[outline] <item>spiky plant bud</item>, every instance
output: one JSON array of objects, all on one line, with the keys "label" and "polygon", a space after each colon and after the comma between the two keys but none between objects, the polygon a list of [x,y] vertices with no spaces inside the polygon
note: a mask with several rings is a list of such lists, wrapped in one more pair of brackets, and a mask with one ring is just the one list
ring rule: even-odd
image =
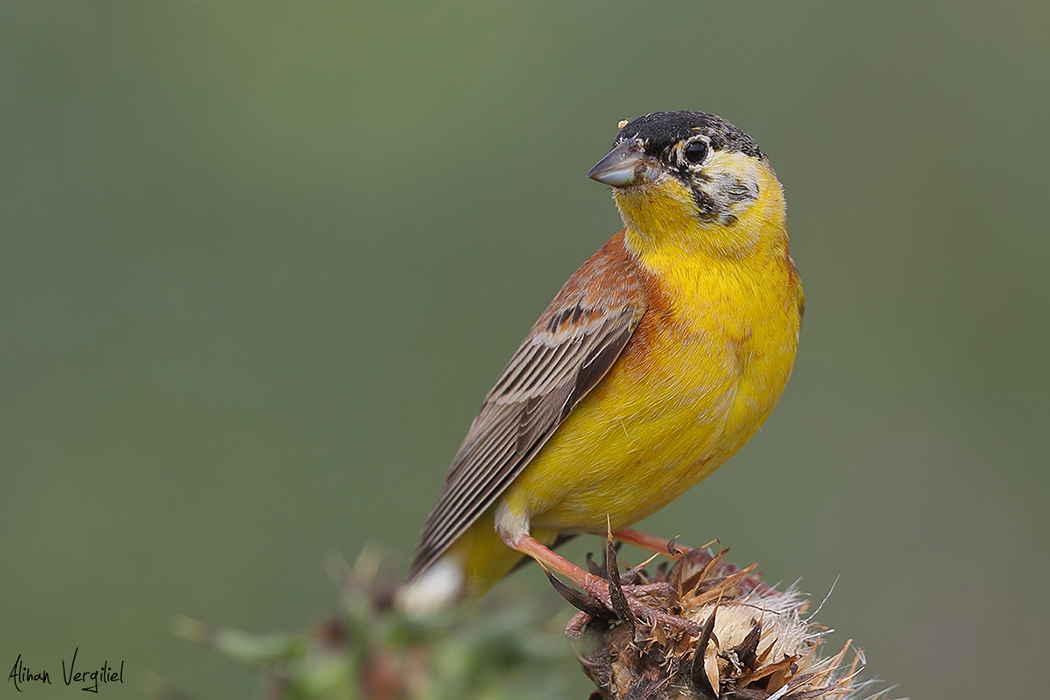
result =
[{"label": "spiky plant bud", "polygon": [[[583,671],[598,686],[592,700],[639,700],[651,698],[678,698],[685,700],[805,700],[811,698],[855,699],[870,691],[870,685],[856,680],[863,657],[857,650],[847,662],[850,641],[835,654],[826,657],[821,650],[825,630],[805,616],[809,600],[793,590],[778,591],[760,582],[751,568],[741,569],[700,548],[684,553],[668,571],[664,565],[651,577],[641,568],[620,575],[610,543],[604,577],[610,580],[610,605],[569,595],[581,610],[567,627],[567,634],[578,641],[577,651]],[[681,621],[677,624],[636,619],[617,611],[617,598],[632,594],[653,609]],[[603,570],[592,565],[595,574]]]}]

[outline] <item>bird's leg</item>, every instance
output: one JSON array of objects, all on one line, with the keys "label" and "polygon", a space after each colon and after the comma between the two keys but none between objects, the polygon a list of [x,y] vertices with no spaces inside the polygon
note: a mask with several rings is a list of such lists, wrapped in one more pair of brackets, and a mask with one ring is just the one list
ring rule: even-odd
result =
[{"label": "bird's leg", "polygon": [[626,528],[612,533],[612,538],[651,552],[661,554],[676,559],[688,553],[690,549],[676,544],[674,540],[665,540],[631,528]]},{"label": "bird's leg", "polygon": [[516,541],[504,537],[504,542],[510,547],[530,557],[542,565],[545,569],[552,570],[563,575],[585,591],[602,599],[603,595],[607,598],[608,594],[606,582],[601,578],[577,566],[538,541],[529,535],[520,536]]},{"label": "bird's leg", "polygon": [[699,631],[698,623],[659,611],[639,601],[632,593],[632,586],[620,586],[618,579],[614,584],[573,564],[529,535],[522,535],[515,539],[504,538],[504,542],[510,547],[532,558],[549,571],[554,571],[561,574],[570,580],[608,609],[620,614],[620,606],[613,598],[614,594],[625,602],[630,614],[651,624],[657,622],[675,627],[695,636]]}]

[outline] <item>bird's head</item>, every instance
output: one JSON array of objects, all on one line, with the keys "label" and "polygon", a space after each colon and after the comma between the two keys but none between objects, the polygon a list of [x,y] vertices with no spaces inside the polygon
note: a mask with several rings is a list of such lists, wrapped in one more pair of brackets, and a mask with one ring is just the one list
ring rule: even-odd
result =
[{"label": "bird's head", "polygon": [[630,238],[635,237],[638,246],[677,244],[689,248],[698,247],[718,256],[742,256],[769,237],[784,231],[784,201],[781,186],[761,149],[748,134],[718,115],[694,111],[655,112],[621,124],[611,152],[588,172],[590,178],[610,186]]}]

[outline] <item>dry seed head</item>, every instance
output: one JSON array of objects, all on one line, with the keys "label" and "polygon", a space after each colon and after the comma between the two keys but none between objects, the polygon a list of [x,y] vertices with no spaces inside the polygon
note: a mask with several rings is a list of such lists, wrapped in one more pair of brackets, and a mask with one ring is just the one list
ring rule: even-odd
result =
[{"label": "dry seed head", "polygon": [[868,684],[856,681],[860,663],[859,651],[848,657],[850,641],[833,656],[821,655],[821,637],[827,631],[803,617],[809,601],[795,590],[778,591],[760,582],[750,567],[744,570],[722,561],[723,551],[716,555],[693,549],[668,572],[650,578],[642,571],[625,587],[664,582],[677,591],[677,595],[653,605],[662,611],[700,624],[701,632],[696,636],[668,626],[635,621],[634,628],[608,616],[597,618],[581,612],[570,625],[570,632],[583,632],[588,650],[579,652],[582,669],[599,687],[594,696],[603,700],[666,698],[716,700],[805,700],[812,697],[842,700],[874,699]]}]

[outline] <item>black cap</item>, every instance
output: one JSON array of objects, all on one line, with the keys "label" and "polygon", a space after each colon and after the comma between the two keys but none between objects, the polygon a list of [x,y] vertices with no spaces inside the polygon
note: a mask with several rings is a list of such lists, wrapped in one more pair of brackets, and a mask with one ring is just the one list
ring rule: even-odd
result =
[{"label": "black cap", "polygon": [[736,151],[764,160],[764,154],[755,142],[748,134],[720,116],[700,111],[665,111],[651,113],[630,121],[622,128],[614,141],[614,145],[633,137],[643,140],[645,152],[651,156],[661,156],[671,147],[683,140],[701,133],[708,138],[711,149],[718,151]]}]

